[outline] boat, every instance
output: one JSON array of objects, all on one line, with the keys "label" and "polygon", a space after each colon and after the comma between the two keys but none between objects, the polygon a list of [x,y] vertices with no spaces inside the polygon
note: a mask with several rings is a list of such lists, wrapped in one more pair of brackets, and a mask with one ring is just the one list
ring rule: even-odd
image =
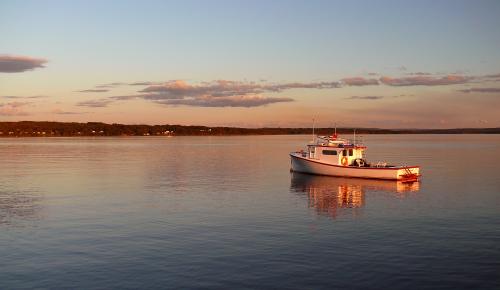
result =
[{"label": "boat", "polygon": [[390,165],[385,162],[369,163],[365,158],[365,151],[367,147],[361,143],[356,141],[355,134],[354,135],[353,141],[341,138],[335,133],[330,136],[319,136],[313,135],[313,139],[305,150],[301,150],[290,153],[291,161],[291,171],[312,174],[345,177],[392,180],[396,180],[404,182],[413,182],[418,181],[421,175],[419,166]]}]

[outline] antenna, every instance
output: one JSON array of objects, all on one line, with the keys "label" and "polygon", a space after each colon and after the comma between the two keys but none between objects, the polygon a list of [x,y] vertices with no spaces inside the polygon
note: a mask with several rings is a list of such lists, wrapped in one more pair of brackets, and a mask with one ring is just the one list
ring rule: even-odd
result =
[{"label": "antenna", "polygon": [[312,129],[312,141],[314,144],[315,134],[315,120],[313,117],[312,122],[313,120]]},{"label": "antenna", "polygon": [[356,129],[354,129],[354,133],[353,136],[354,134],[353,141],[353,145],[356,145]]}]

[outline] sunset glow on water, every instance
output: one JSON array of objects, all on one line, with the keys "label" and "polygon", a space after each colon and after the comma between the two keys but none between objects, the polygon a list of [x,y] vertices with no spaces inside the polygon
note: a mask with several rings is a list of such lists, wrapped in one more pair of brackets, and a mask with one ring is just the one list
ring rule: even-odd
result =
[{"label": "sunset glow on water", "polygon": [[490,289],[498,286],[499,184],[496,172],[497,165],[488,155],[476,154],[479,149],[499,157],[500,139],[495,135],[365,135],[369,160],[402,161],[409,164],[419,161],[423,175],[421,182],[408,184],[397,182],[306,175],[289,172],[289,152],[302,145],[311,136],[185,137],[63,138],[34,138],[0,139],[0,157],[3,163],[0,178],[0,254],[3,258],[0,267],[0,285],[2,289],[25,288],[227,288],[312,288],[316,289],[347,288],[455,288],[466,287]]}]

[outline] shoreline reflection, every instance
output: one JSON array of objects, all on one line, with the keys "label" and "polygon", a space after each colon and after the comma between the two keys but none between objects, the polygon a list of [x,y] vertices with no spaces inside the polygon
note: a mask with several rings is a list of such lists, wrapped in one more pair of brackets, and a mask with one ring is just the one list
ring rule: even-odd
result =
[{"label": "shoreline reflection", "polygon": [[291,191],[299,194],[307,196],[309,208],[314,208],[317,214],[322,215],[327,215],[334,219],[342,213],[347,213],[343,209],[348,209],[355,216],[359,215],[361,210],[365,205],[365,196],[367,193],[382,192],[389,193],[398,198],[405,198],[408,192],[418,192],[420,188],[420,182],[404,183],[399,181],[383,180],[361,179],[312,175],[293,172],[291,175]]}]

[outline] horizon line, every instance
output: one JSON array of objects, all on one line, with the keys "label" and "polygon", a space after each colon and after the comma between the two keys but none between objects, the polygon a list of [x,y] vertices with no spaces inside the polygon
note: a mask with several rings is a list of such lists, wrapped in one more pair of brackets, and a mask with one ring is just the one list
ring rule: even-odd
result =
[{"label": "horizon line", "polygon": [[[37,121],[23,120],[21,121],[0,121],[0,124],[11,123],[49,123],[72,124],[90,124],[92,123],[108,125],[140,126],[170,126],[193,127],[220,128],[245,129],[253,130],[264,129],[307,129],[313,127],[249,127],[227,126],[217,125],[213,126],[205,125],[193,124],[189,125],[175,124],[155,124],[135,123],[131,124],[125,123],[109,123],[98,121],[76,122],[52,121]],[[356,129],[373,130],[393,130],[397,131],[406,130],[473,130],[496,129],[500,129],[500,127],[459,127],[437,128],[394,128],[372,127],[360,127],[349,126],[345,127],[337,127],[337,130],[352,130]],[[335,129],[335,126],[329,126],[327,127],[316,127],[315,130]]]}]

